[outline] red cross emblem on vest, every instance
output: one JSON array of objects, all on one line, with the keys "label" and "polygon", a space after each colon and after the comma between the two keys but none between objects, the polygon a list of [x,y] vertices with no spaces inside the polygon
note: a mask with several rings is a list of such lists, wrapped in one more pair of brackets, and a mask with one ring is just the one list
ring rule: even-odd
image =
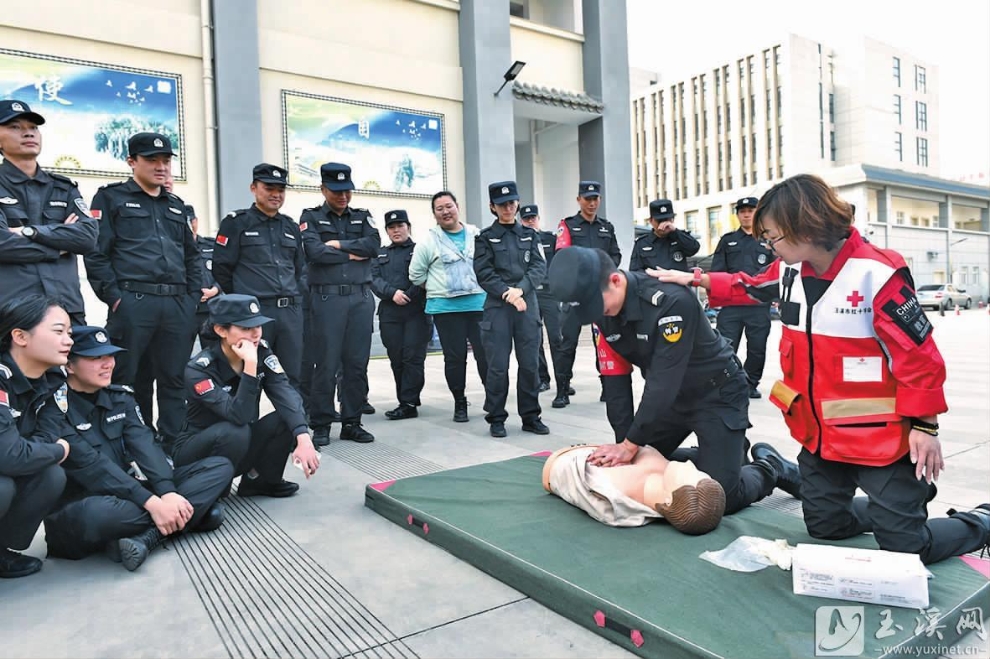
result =
[{"label": "red cross emblem on vest", "polygon": [[866,299],[857,291],[853,291],[852,295],[846,297],[846,299],[851,303],[854,308],[857,308],[859,303]]}]

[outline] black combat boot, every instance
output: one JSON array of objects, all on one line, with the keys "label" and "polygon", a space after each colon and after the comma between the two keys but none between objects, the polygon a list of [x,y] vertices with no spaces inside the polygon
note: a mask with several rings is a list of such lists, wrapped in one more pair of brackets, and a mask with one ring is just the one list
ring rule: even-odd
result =
[{"label": "black combat boot", "polygon": [[787,460],[771,445],[764,443],[758,443],[752,446],[751,453],[753,460],[752,464],[759,466],[770,473],[775,477],[775,487],[779,488],[794,497],[800,500],[800,492],[801,478],[798,464]]},{"label": "black combat boot", "polygon": [[459,423],[468,422],[469,420],[467,409],[469,403],[465,397],[455,399],[455,403],[453,421]]},{"label": "black combat boot", "polygon": [[143,564],[151,552],[162,544],[164,537],[155,526],[153,526],[140,534],[127,538],[123,538],[118,541],[118,545],[122,564],[129,571],[134,571]]},{"label": "black combat boot", "polygon": [[558,409],[564,408],[569,405],[569,380],[561,378],[557,382],[557,390],[556,395],[552,402],[552,407]]}]

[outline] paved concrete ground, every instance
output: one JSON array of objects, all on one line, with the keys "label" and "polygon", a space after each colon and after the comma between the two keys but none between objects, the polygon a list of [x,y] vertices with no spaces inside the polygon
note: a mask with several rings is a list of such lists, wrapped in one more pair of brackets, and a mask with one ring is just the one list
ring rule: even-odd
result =
[{"label": "paved concrete ground", "polygon": [[[364,508],[363,488],[369,482],[513,457],[576,443],[611,441],[588,344],[581,348],[572,406],[562,411],[550,409],[551,392],[542,396],[550,437],[521,433],[517,416],[509,417],[507,439],[491,439],[482,417],[483,393],[475,375],[469,373],[470,424],[453,424],[451,399],[443,383],[442,357],[430,357],[420,419],[390,423],[380,414],[394,405],[391,374],[386,360],[373,360],[370,368],[371,400],[379,412],[365,424],[378,438],[371,446],[335,440],[324,450],[321,471],[290,500],[230,499],[228,523],[218,532],[186,538],[156,552],[140,570],[131,574],[100,556],[81,561],[50,560],[40,575],[0,583],[0,657],[320,657],[324,656],[425,657],[631,657],[628,653]],[[941,516],[950,507],[966,508],[990,500],[990,314],[975,310],[933,319],[937,339],[949,364],[948,396],[952,412],[940,419],[947,466],[930,513]],[[753,402],[751,440],[771,442],[791,457],[798,453],[775,409],[765,398]],[[765,381],[780,377],[773,350],[780,330],[775,322]],[[44,541],[40,532],[28,553],[44,557]],[[987,656],[986,642],[976,643],[966,656]],[[299,480],[299,472],[289,467],[286,477]]]}]

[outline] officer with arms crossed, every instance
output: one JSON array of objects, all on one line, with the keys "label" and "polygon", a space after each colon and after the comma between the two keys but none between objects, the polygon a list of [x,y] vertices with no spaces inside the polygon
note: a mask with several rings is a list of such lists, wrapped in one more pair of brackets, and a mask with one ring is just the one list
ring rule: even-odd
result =
[{"label": "officer with arms crossed", "polygon": [[[262,338],[262,325],[272,320],[260,314],[260,305],[254,296],[227,293],[210,300],[210,319],[218,339],[217,344],[201,352],[188,363],[185,376],[189,406],[188,418],[173,454],[176,467],[193,464],[209,456],[224,456],[234,465],[235,475],[244,475],[237,490],[240,496],[289,497],[298,491],[299,486],[282,478],[287,457],[291,451],[293,462],[308,478],[318,470],[319,460],[310,436],[300,395],[290,384],[278,358]],[[259,419],[259,406],[262,390],[273,404],[275,411]]]},{"label": "officer with arms crossed", "polygon": [[0,167],[0,281],[0,304],[26,294],[45,294],[61,299],[74,322],[84,322],[84,307],[78,272],[77,255],[89,253],[96,245],[98,227],[74,183],[62,175],[46,172],[37,163],[42,147],[41,125],[46,121],[24,102],[5,100],[0,102],[0,153],[4,157]]},{"label": "officer with arms crossed", "polygon": [[[655,273],[664,280],[684,284],[690,279],[710,289],[713,303],[753,305],[780,296],[782,328],[780,352],[783,380],[774,383],[769,400],[782,411],[791,434],[802,446],[799,456],[803,513],[809,535],[833,541],[871,531],[881,549],[918,554],[924,563],[933,563],[987,546],[990,541],[990,502],[965,512],[950,511],[949,518],[928,520],[926,503],[936,494],[932,484],[944,468],[936,415],[948,410],[944,393],[945,365],[932,336],[932,326],[918,304],[911,274],[901,255],[865,242],[853,225],[853,210],[821,178],[801,174],[783,181],[764,194],[754,218],[755,231],[780,258],[758,275],[716,273],[694,276],[667,270]],[[764,447],[753,446],[754,457]],[[857,498],[857,487],[866,494]]]},{"label": "officer with arms crossed", "polygon": [[[557,231],[556,247],[558,251],[573,245],[601,249],[607,253],[617,267],[621,261],[621,254],[612,224],[597,214],[601,201],[602,185],[596,181],[580,181],[577,199],[580,209],[578,214],[560,221]],[[581,324],[566,306],[561,309],[562,354],[556,395],[552,403],[553,408],[563,408],[569,404],[570,386],[578,342],[581,331]],[[605,401],[604,382],[600,400]],[[597,357],[595,363],[597,369]]]},{"label": "officer with arms crossed", "polygon": [[224,520],[223,505],[216,501],[228,488],[235,470],[227,458],[213,456],[173,470],[143,419],[129,387],[110,384],[118,347],[113,345],[102,327],[73,326],[74,341],[67,366],[68,409],[64,412],[55,405],[45,405],[39,419],[39,430],[51,438],[64,437],[73,449],[64,467],[70,481],[55,511],[44,520],[49,557],[79,559],[105,549],[112,560],[120,560],[128,571],[136,570],[165,537],[185,530],[208,531],[218,528]]},{"label": "officer with arms crossed", "polygon": [[[128,163],[132,169],[132,177],[128,181],[102,186],[94,197],[92,210],[101,214],[97,249],[84,258],[90,282],[99,298],[108,305],[107,331],[114,343],[127,350],[117,361],[114,373],[114,383],[133,385],[143,357],[149,352],[156,382],[159,414],[157,427],[167,448],[174,442],[184,418],[183,369],[191,351],[194,337],[192,332],[196,303],[204,295],[201,258],[195,239],[187,225],[186,203],[163,187],[171,173],[172,144],[167,136],[154,133],[138,133],[130,138]],[[141,409],[145,418],[152,419],[152,409]]]},{"label": "officer with arms crossed", "polygon": [[54,508],[66,484],[65,474],[60,465],[70,454],[69,442],[59,437],[54,443],[37,434],[37,413],[50,403],[64,408],[67,404],[64,377],[61,368],[65,363],[72,343],[69,316],[56,300],[39,295],[29,295],[0,305],[0,578],[16,578],[30,575],[42,569],[42,560],[13,551],[29,547],[45,515]]},{"label": "officer with arms crossed", "polygon": [[550,276],[551,288],[561,302],[579,303],[571,310],[582,323],[595,322],[612,352],[643,371],[646,383],[640,404],[621,443],[599,447],[587,458],[590,464],[607,467],[630,464],[641,446],[650,444],[669,459],[692,431],[698,438],[698,451],[691,461],[725,489],[725,513],[735,512],[769,495],[776,486],[796,495],[799,477],[796,466],[773,454],[743,466],[745,431],[749,426],[746,378],[727,341],[711,328],[694,294],[683,286],[664,284],[645,274],[620,271],[603,251],[571,248],[556,255]]},{"label": "officer with arms crossed", "polygon": [[261,313],[275,320],[264,327],[263,337],[278,357],[292,385],[299,390],[302,362],[304,317],[302,307],[302,296],[305,290],[305,256],[299,227],[293,219],[279,212],[284,202],[288,178],[288,170],[266,163],[261,163],[253,168],[253,178],[250,188],[255,200],[251,208],[234,211],[222,220],[216,241],[217,246],[213,262],[213,272],[223,292],[256,296],[261,304]]},{"label": "officer with arms crossed", "polygon": [[[749,393],[750,398],[761,398],[761,394],[757,388],[763,372],[766,354],[766,347],[771,325],[768,301],[746,306],[730,306],[719,310],[717,318],[717,330],[727,338],[737,351],[745,329],[747,344],[747,354],[744,366],[750,386]],[[711,272],[742,273],[756,275],[776,258],[772,251],[753,235],[753,219],[759,200],[755,197],[744,197],[735,204],[741,228],[722,236],[713,255]],[[668,267],[659,264],[653,267]]]},{"label": "officer with arms crossed", "polygon": [[[560,306],[549,290],[548,279],[544,278],[543,282],[537,286],[537,297],[541,321],[546,328],[555,378],[559,379],[562,340],[560,325]],[[520,207],[520,217],[523,225],[537,232],[548,270],[556,250],[556,236],[553,232],[540,230],[540,221],[539,208],[535,203]],[[548,365],[544,350],[542,331],[541,330],[539,358],[540,392],[549,391],[551,380]]]},{"label": "officer with arms crossed", "polygon": [[333,403],[338,369],[342,371],[341,419],[342,423],[340,438],[365,443],[373,441],[375,437],[361,426],[361,414],[368,395],[368,371],[375,306],[371,291],[371,259],[378,255],[382,241],[369,210],[349,207],[354,186],[349,165],[327,162],[321,168],[323,205],[305,210],[300,219],[309,271],[311,326],[315,334],[314,359],[316,364],[309,404],[316,446],[329,444],[330,426],[334,417]]},{"label": "officer with arms crossed", "polygon": [[642,272],[649,268],[659,267],[684,271],[688,270],[687,258],[696,254],[701,244],[687,231],[675,228],[674,223],[675,214],[672,202],[666,199],[659,199],[649,203],[651,232],[636,239],[630,259],[629,271]]},{"label": "officer with arms crossed", "polygon": [[485,383],[486,398],[484,408],[492,437],[505,437],[506,402],[509,384],[508,370],[511,351],[515,343],[517,366],[517,403],[523,431],[544,435],[550,431],[540,418],[538,360],[540,328],[536,289],[546,278],[546,267],[537,233],[515,221],[519,197],[515,181],[502,181],[489,185],[490,210],[497,220],[476,237],[474,269],[479,283],[488,295],[484,306],[481,335],[488,362],[488,371]]},{"label": "officer with arms crossed", "polygon": [[425,363],[427,348],[431,335],[432,324],[425,312],[425,293],[422,287],[411,284],[409,277],[409,268],[415,245],[410,236],[410,224],[406,210],[393,210],[385,214],[385,230],[392,244],[382,249],[372,264],[372,287],[375,294],[381,301],[378,307],[380,336],[388,355],[395,382],[398,407],[384,413],[391,421],[417,417],[420,395],[425,383]]}]

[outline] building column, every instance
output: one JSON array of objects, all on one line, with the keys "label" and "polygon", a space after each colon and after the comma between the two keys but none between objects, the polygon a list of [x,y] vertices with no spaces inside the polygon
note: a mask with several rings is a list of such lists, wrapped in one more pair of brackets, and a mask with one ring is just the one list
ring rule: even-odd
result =
[{"label": "building column", "polygon": [[465,161],[464,217],[482,225],[489,223],[487,186],[492,182],[515,178],[515,156],[512,83],[507,84],[497,96],[493,95],[504,81],[503,75],[512,64],[508,7],[503,0],[473,0],[461,3],[459,22],[460,57],[463,74],[463,130]]},{"label": "building column", "polygon": [[990,208],[980,208],[980,231],[986,232],[990,232]]},{"label": "building column", "polygon": [[877,216],[876,221],[882,223],[893,224],[893,218],[890,218],[892,206],[892,197],[889,186],[884,186],[877,196]]},{"label": "building column", "polygon": [[230,211],[248,206],[251,168],[263,160],[258,37],[257,0],[212,0],[214,35],[215,99],[217,134],[217,159],[219,208],[221,217]]},{"label": "building column", "polygon": [[582,0],[584,33],[583,63],[585,90],[589,95],[603,101],[605,106],[601,117],[579,126],[579,163],[581,180],[601,180],[605,191],[599,213],[613,223],[623,255],[623,262],[627,264],[633,241],[633,210],[631,130],[627,32],[625,3],[612,0]]},{"label": "building column", "polygon": [[952,210],[952,198],[947,195],[945,201],[939,203],[939,227],[949,229],[951,231],[954,227],[951,226]]}]

